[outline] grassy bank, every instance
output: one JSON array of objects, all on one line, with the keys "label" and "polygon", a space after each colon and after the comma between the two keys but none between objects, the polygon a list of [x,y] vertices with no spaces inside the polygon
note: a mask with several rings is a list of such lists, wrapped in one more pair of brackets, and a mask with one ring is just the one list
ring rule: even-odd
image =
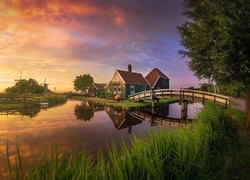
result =
[{"label": "grassy bank", "polygon": [[[12,178],[23,179],[235,179],[249,179],[249,150],[249,136],[239,135],[234,125],[234,121],[240,121],[241,115],[235,115],[234,111],[226,112],[212,102],[207,102],[194,123],[183,127],[176,131],[167,131],[163,129],[157,132],[150,130],[149,137],[141,138],[134,137],[132,144],[129,148],[125,143],[120,151],[115,145],[108,147],[109,157],[108,163],[100,154],[97,162],[93,163],[93,159],[87,156],[85,151],[63,153],[59,155],[56,148],[52,148],[52,152],[47,152],[40,161],[38,159],[35,168],[26,174],[22,170],[23,161],[19,151],[17,155],[16,169],[11,170]],[[245,151],[240,153],[238,148]]]},{"label": "grassy bank", "polygon": [[25,109],[34,108],[40,106],[37,104],[28,104],[20,103],[16,103],[14,104],[0,104],[0,111],[10,110],[14,110]]},{"label": "grassy bank", "polygon": [[59,104],[65,103],[67,100],[67,96],[62,94],[46,93],[48,94],[44,94],[40,96],[39,95],[40,102],[48,102],[50,106],[53,106]]},{"label": "grassy bank", "polygon": [[[107,105],[123,107],[129,108],[132,107],[138,107],[151,105],[151,101],[150,100],[146,100],[141,102],[133,102],[128,100],[120,101],[122,102],[117,102],[114,100],[100,98],[88,97],[76,96],[74,96],[71,98],[83,101],[87,101],[91,102],[102,103]],[[177,99],[171,98],[169,99],[160,99],[160,102],[158,103],[171,103],[180,101]]]},{"label": "grassy bank", "polygon": [[47,94],[39,94],[41,95],[35,94],[21,94],[23,95],[15,94],[10,94],[12,95],[6,94],[1,94],[0,97],[0,111],[9,110],[13,110],[28,109],[32,108],[39,107],[39,102],[47,102],[52,106],[59,104],[65,103],[67,101],[67,97],[66,95],[60,94],[49,93]]}]

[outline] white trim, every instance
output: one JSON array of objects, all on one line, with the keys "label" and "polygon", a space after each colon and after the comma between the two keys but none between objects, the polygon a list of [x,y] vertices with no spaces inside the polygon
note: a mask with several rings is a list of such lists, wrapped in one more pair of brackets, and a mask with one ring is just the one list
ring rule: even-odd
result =
[{"label": "white trim", "polygon": [[95,83],[93,83],[93,85],[98,91],[98,89],[95,85]]},{"label": "white trim", "polygon": [[154,88],[160,77],[159,75],[153,86],[152,85],[152,90]]},{"label": "white trim", "polygon": [[[117,69],[116,71],[120,77],[124,84],[126,84],[124,80],[118,71]],[[114,75],[115,75],[115,74],[114,73]]]}]

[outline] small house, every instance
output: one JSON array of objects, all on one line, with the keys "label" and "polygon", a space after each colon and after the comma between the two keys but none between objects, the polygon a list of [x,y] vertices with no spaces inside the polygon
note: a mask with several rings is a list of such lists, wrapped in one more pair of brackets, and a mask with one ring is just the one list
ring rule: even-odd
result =
[{"label": "small house", "polygon": [[154,68],[145,78],[150,85],[150,88],[154,90],[157,89],[169,89],[170,84],[169,83],[169,78],[157,68]]},{"label": "small house", "polygon": [[128,96],[132,94],[150,89],[150,87],[148,83],[141,73],[134,72],[132,71],[132,67],[129,63],[128,68],[128,70],[127,71],[121,70],[115,70],[115,72],[110,82],[106,85],[105,90],[106,88],[106,93],[108,96],[109,97],[114,97],[115,95],[119,95],[123,98],[127,98]]},{"label": "small house", "polygon": [[98,90],[102,90],[103,89],[104,91],[104,87],[108,84],[100,83],[93,83],[89,90],[88,89],[88,94],[91,96],[96,97],[98,93]]}]

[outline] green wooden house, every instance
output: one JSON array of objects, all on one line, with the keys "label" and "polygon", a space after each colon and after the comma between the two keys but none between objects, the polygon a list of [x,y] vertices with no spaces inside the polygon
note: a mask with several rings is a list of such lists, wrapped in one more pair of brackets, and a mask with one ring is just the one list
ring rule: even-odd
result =
[{"label": "green wooden house", "polygon": [[157,68],[154,68],[145,78],[150,85],[150,88],[154,90],[157,89],[169,89],[170,84],[169,82],[169,78]]},{"label": "green wooden house", "polygon": [[147,81],[142,75],[141,73],[132,72],[132,67],[129,63],[128,68],[128,70],[127,71],[121,70],[115,70],[115,72],[111,80],[105,87],[106,92],[107,96],[112,98],[116,95],[120,95],[123,99],[128,97],[128,96],[132,94],[150,89],[150,87]]}]

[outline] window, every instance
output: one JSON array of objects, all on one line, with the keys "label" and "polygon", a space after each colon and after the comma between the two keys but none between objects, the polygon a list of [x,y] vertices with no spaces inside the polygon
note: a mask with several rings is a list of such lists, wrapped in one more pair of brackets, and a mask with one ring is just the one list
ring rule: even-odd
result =
[{"label": "window", "polygon": [[115,77],[115,82],[118,82],[118,76]]},{"label": "window", "polygon": [[163,85],[167,85],[168,84],[168,80],[167,79],[163,79]]},{"label": "window", "polygon": [[114,87],[113,90],[113,94],[117,94],[116,89],[116,87]]},{"label": "window", "polygon": [[134,85],[130,85],[130,94],[134,94],[135,92],[135,86]]},{"label": "window", "polygon": [[118,89],[118,93],[120,96],[121,92],[121,86],[119,86]]}]

